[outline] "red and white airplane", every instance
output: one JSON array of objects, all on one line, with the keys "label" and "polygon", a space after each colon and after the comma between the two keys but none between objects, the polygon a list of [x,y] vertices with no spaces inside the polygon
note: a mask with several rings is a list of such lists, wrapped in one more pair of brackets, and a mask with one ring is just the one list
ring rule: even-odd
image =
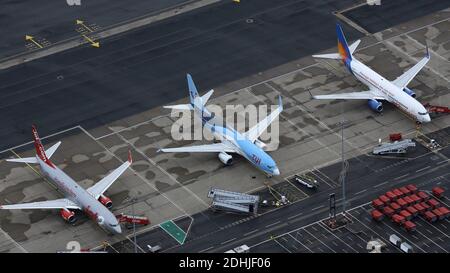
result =
[{"label": "red and white airplane", "polygon": [[82,210],[90,217],[97,222],[100,227],[113,234],[121,234],[121,228],[114,214],[108,209],[112,207],[112,200],[103,194],[132,163],[131,151],[128,155],[128,161],[124,163],[119,167],[90,188],[86,189],[80,186],[71,178],[54,164],[49,160],[61,143],[59,142],[55,144],[47,150],[44,149],[39,137],[35,126],[33,124],[32,133],[37,156],[17,159],[10,159],[6,161],[14,162],[39,164],[42,174],[47,177],[64,193],[65,197],[60,199],[46,201],[0,206],[0,209],[59,209],[63,219],[72,224],[75,220],[75,213],[71,210]]}]

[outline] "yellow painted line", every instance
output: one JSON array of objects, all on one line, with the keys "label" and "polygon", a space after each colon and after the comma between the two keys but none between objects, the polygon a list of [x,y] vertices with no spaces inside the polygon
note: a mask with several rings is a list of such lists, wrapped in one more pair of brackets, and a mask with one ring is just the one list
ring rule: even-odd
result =
[{"label": "yellow painted line", "polygon": [[30,41],[40,48],[41,48],[42,50],[43,46],[39,44],[39,43],[34,40],[34,37],[30,36],[31,35],[26,35],[25,38],[26,41]]},{"label": "yellow painted line", "polygon": [[96,42],[92,40],[92,39],[87,36],[83,34],[82,35],[86,40],[90,42],[93,47],[98,47],[96,48],[100,47],[100,46],[99,42]]},{"label": "yellow painted line", "polygon": [[80,20],[76,20],[76,24],[79,25],[81,25],[82,26],[90,32],[93,32],[93,30],[84,24],[84,21]]}]

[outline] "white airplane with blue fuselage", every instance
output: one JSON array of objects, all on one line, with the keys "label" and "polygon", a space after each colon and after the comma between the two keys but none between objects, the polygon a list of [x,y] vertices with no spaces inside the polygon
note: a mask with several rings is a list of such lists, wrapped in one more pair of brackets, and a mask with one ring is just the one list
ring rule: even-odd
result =
[{"label": "white airplane with blue fuselage", "polygon": [[348,45],[341,27],[338,23],[336,29],[338,40],[338,53],[333,54],[313,55],[316,58],[335,59],[342,60],[347,69],[360,81],[364,84],[369,87],[369,91],[324,95],[316,95],[312,97],[315,99],[334,99],[357,100],[368,100],[369,107],[376,112],[381,113],[383,110],[382,101],[387,101],[395,105],[418,123],[426,123],[431,121],[429,114],[424,106],[420,102],[415,99],[416,95],[414,91],[410,90],[407,86],[426,64],[430,59],[430,55],[427,47],[427,53],[424,58],[406,72],[393,81],[389,81],[353,57],[353,53],[361,41],[359,40],[349,46]]},{"label": "white airplane with blue fuselage", "polygon": [[193,110],[196,116],[201,118],[203,127],[208,129],[216,139],[222,142],[211,144],[185,147],[160,149],[161,152],[176,152],[203,153],[207,152],[218,153],[219,160],[226,165],[232,165],[233,156],[228,153],[237,153],[245,158],[257,168],[265,173],[268,177],[280,175],[279,169],[273,159],[264,150],[267,145],[258,139],[258,138],[278,116],[283,110],[281,98],[280,96],[278,108],[269,115],[263,120],[244,133],[240,133],[233,129],[226,126],[219,126],[212,122],[214,116],[204,107],[215,90],[211,90],[203,96],[199,96],[197,89],[191,75],[187,74],[187,78],[190,97],[190,104],[185,104],[169,106],[164,106],[164,108],[183,110]]}]

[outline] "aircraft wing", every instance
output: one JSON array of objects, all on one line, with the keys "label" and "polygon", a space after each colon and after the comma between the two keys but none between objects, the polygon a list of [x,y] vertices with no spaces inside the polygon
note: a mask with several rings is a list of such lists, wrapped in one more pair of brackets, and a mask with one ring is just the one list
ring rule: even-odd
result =
[{"label": "aircraft wing", "polygon": [[0,206],[0,209],[65,209],[81,209],[78,205],[68,199],[64,198],[63,198],[61,199],[60,199],[45,201],[26,203],[20,204],[6,205]]},{"label": "aircraft wing", "polygon": [[406,87],[419,72],[420,72],[430,59],[430,56],[427,47],[427,55],[420,61],[406,72],[400,76],[395,80],[392,83],[402,89]]},{"label": "aircraft wing", "polygon": [[278,108],[269,115],[263,120],[261,121],[246,132],[245,134],[247,138],[248,139],[253,142],[265,131],[268,127],[278,116],[281,113],[283,109],[281,97],[280,95],[278,98],[279,105]]},{"label": "aircraft wing", "polygon": [[124,162],[124,163],[112,172],[103,178],[98,182],[86,190],[93,196],[93,197],[97,199],[114,183],[127,168],[131,165],[132,161],[131,153],[129,150],[128,157],[128,161]]},{"label": "aircraft wing", "polygon": [[226,152],[235,153],[237,152],[234,148],[227,145],[223,143],[214,143],[216,144],[211,144],[192,146],[183,147],[175,148],[169,148],[161,149],[158,151],[165,152],[187,152],[191,153],[200,152],[216,152],[220,153],[221,152]]},{"label": "aircraft wing", "polygon": [[372,99],[377,100],[386,100],[385,96],[382,94],[376,91],[371,90],[371,91],[352,92],[350,93],[333,94],[327,95],[319,95],[311,96],[315,99],[336,99],[355,100],[368,100]]},{"label": "aircraft wing", "polygon": [[193,107],[189,104],[182,104],[178,105],[164,106],[163,107],[163,108],[170,109],[174,109],[178,110],[187,111],[193,110]]}]

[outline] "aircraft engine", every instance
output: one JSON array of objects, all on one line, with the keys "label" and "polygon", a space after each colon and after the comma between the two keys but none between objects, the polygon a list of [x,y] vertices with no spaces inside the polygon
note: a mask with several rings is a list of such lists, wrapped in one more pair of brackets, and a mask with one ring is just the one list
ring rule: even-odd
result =
[{"label": "aircraft engine", "polygon": [[76,219],[75,217],[75,213],[69,210],[65,209],[61,209],[60,214],[62,218],[66,221],[70,223],[74,223]]},{"label": "aircraft engine", "polygon": [[409,95],[414,98],[416,98],[416,93],[412,90],[406,87],[402,90]]},{"label": "aircraft engine", "polygon": [[98,200],[107,208],[109,209],[111,208],[113,204],[111,199],[103,195],[101,195]]},{"label": "aircraft engine", "polygon": [[371,109],[376,112],[381,113],[383,110],[382,102],[380,102],[376,100],[370,99],[372,100],[368,100],[368,104]]},{"label": "aircraft engine", "polygon": [[232,163],[232,158],[233,160],[232,156],[224,152],[222,152],[218,154],[218,156],[221,162],[226,165],[231,165]]}]

